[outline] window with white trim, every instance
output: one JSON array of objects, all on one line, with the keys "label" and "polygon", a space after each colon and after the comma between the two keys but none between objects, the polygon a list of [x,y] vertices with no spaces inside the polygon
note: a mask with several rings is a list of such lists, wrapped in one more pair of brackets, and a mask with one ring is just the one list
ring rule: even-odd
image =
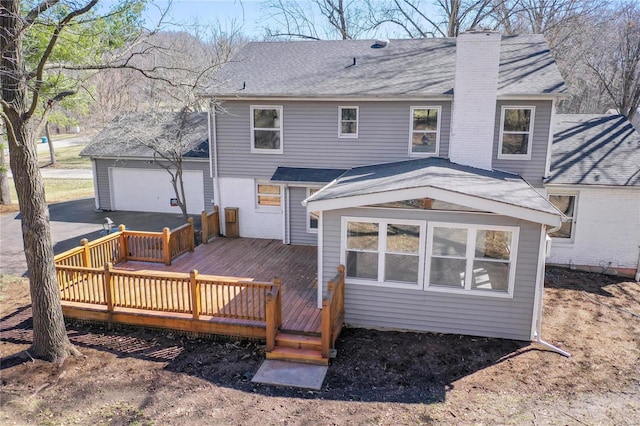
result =
[{"label": "window with white trim", "polygon": [[343,218],[342,262],[346,265],[346,275],[350,282],[369,284],[379,284],[399,287],[422,288],[424,261],[424,222],[390,219]]},{"label": "window with white trim", "polygon": [[415,106],[411,108],[411,123],[409,147],[409,153],[413,156],[420,156],[437,155],[439,151],[439,142],[441,107],[423,107]]},{"label": "window with white trim", "polygon": [[282,194],[282,189],[280,185],[276,185],[257,182],[256,185],[256,199],[257,207],[262,208],[273,208],[281,206]]},{"label": "window with white trim", "polygon": [[[307,232],[312,233],[318,233],[318,224],[319,216],[318,212],[309,212],[307,220]],[[320,190],[320,188],[307,188],[306,199]]]},{"label": "window with white trim", "polygon": [[561,211],[567,216],[568,220],[567,222],[563,222],[560,229],[548,235],[554,238],[562,239],[566,241],[571,240],[574,236],[574,235],[577,195],[559,194],[549,194],[549,200],[557,209]]},{"label": "window with white trim", "polygon": [[338,134],[339,138],[358,138],[358,132],[359,107],[355,106],[339,106],[339,125]]},{"label": "window with white trim", "polygon": [[428,259],[427,289],[438,291],[457,292],[512,297],[515,278],[515,266],[518,241],[518,228],[497,226],[452,224],[446,223],[429,223],[427,255]]},{"label": "window with white trim", "polygon": [[501,113],[498,159],[529,159],[531,156],[531,151],[535,113],[535,107],[503,106]]},{"label": "window with white trim", "polygon": [[282,134],[282,114],[283,110],[282,106],[251,106],[251,152],[256,153],[266,153],[281,154],[283,151]]}]

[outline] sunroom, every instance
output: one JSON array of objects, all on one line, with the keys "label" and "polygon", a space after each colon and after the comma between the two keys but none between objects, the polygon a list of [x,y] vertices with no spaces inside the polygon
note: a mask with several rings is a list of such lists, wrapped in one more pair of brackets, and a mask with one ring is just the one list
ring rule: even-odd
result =
[{"label": "sunroom", "polygon": [[[559,226],[564,216],[544,196],[517,175],[462,166],[440,158],[428,158],[353,168],[305,200],[307,211],[318,215],[318,282],[324,283],[338,264],[346,265],[345,315],[347,324],[356,326],[458,333],[529,340],[534,332],[535,314],[542,284],[547,229]],[[318,286],[318,301],[322,298],[324,286]]]}]

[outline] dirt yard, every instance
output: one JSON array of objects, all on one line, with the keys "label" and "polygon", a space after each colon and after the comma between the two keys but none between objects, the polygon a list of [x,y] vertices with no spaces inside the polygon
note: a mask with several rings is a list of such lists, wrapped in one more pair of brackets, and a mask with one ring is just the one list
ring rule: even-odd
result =
[{"label": "dirt yard", "polygon": [[14,356],[29,347],[31,322],[27,285],[22,281],[5,279],[1,293],[0,330],[1,381],[0,396],[0,424],[79,425],[292,424],[599,424],[640,424],[640,285],[625,279],[549,268],[546,283],[543,338],[572,353],[568,359],[536,345],[523,342],[452,335],[423,334],[346,329],[338,341],[338,357],[331,364],[323,389],[319,392],[255,385],[250,381],[264,357],[264,348],[260,342],[192,338],[165,332],[126,329],[110,330],[103,326],[68,324],[69,336],[85,355],[59,367],[39,361],[23,361]]}]

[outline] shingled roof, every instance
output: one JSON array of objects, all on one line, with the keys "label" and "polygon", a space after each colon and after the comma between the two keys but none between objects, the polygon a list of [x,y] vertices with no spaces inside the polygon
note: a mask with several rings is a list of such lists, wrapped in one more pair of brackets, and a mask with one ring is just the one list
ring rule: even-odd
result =
[{"label": "shingled roof", "polygon": [[546,184],[571,185],[631,186],[640,186],[640,134],[624,116],[618,115],[562,114],[556,114],[554,125],[554,138],[551,159],[551,175],[545,182]]},{"label": "shingled roof", "polygon": [[[473,203],[464,205],[505,215],[559,226],[562,214],[542,195],[518,175],[497,171],[491,171],[455,164],[446,159],[432,157],[423,159],[417,159],[352,168],[306,200],[311,210],[327,210],[365,205],[372,197],[381,195],[389,199],[385,201],[376,201],[375,203],[403,200],[407,192],[415,190],[421,192],[420,196],[431,196],[430,191],[441,195],[446,193],[460,196]],[[451,201],[437,196],[432,198]]]},{"label": "shingled roof", "polygon": [[[181,114],[177,112],[153,112],[149,113],[136,113],[124,115],[113,120],[80,152],[80,156],[102,157],[153,158],[153,150],[147,147],[151,145],[171,149],[173,144],[179,144],[179,151],[184,153],[183,157],[192,158],[208,158],[209,154],[207,113],[189,113],[184,124],[182,124]],[[179,131],[182,135],[178,136]]]},{"label": "shingled roof", "polygon": [[[454,38],[391,40],[384,48],[372,48],[375,42],[370,40],[263,42],[249,43],[217,74],[208,91],[212,96],[257,97],[368,97],[376,98],[442,96],[453,95],[456,43]],[[542,35],[523,35],[519,36],[503,36],[500,59],[498,95],[522,95],[565,94],[565,86],[548,47]]]}]

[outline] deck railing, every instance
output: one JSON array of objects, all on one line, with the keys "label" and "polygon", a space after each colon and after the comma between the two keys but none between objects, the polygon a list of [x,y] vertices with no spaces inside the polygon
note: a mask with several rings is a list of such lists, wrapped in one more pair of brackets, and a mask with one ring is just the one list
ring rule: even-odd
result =
[{"label": "deck railing", "polygon": [[170,266],[171,260],[188,251],[193,251],[195,246],[194,231],[194,223],[193,218],[188,218],[187,223],[170,231],[167,237],[169,241],[168,245],[169,249],[168,251],[169,257],[165,261],[166,264]]},{"label": "deck railing", "polygon": [[266,351],[268,352],[273,350],[275,346],[276,335],[282,324],[282,309],[281,286],[280,278],[275,278],[273,281],[273,288],[266,295],[265,313],[266,315]]},{"label": "deck railing", "polygon": [[[202,315],[208,317],[206,321],[216,318],[251,321],[255,325],[261,323],[264,328],[271,322],[271,328],[279,327],[281,323],[280,309],[273,315],[274,306],[269,306],[270,296],[279,294],[280,282],[276,279],[272,282],[262,282],[244,281],[228,277],[199,275],[197,270],[192,270],[189,274],[152,271],[139,271],[135,272],[113,269],[112,263],[108,263],[104,268],[90,268],[77,266],[57,265],[57,271],[61,301],[71,302],[97,306],[99,311],[110,313],[127,312],[131,310],[157,312],[165,315],[150,315],[146,321],[148,325],[171,328],[172,314],[187,314],[194,320],[201,320]],[[281,305],[280,297],[276,296],[276,304]],[[83,306],[87,310],[92,310],[91,306]],[[268,318],[271,311],[272,319]]]},{"label": "deck railing", "polygon": [[342,328],[344,321],[344,293],[345,267],[339,264],[337,274],[328,284],[328,288],[323,300],[321,323],[321,341],[322,347],[321,351],[324,358],[329,358],[331,349],[333,349],[336,340]]},{"label": "deck railing", "polygon": [[97,267],[101,268],[108,263],[116,264],[127,260],[163,263],[170,265],[173,259],[188,251],[193,251],[195,246],[195,231],[193,219],[189,218],[188,223],[172,230],[164,228],[162,232],[130,231],[126,229],[124,225],[119,226],[118,231],[93,241],[81,240],[81,246],[72,249],[55,256],[56,265],[84,267],[88,268]]},{"label": "deck railing", "polygon": [[214,207],[212,212],[208,213],[204,210],[201,214],[202,238],[202,244],[208,244],[209,240],[220,235],[220,228],[219,209],[217,205]]}]

